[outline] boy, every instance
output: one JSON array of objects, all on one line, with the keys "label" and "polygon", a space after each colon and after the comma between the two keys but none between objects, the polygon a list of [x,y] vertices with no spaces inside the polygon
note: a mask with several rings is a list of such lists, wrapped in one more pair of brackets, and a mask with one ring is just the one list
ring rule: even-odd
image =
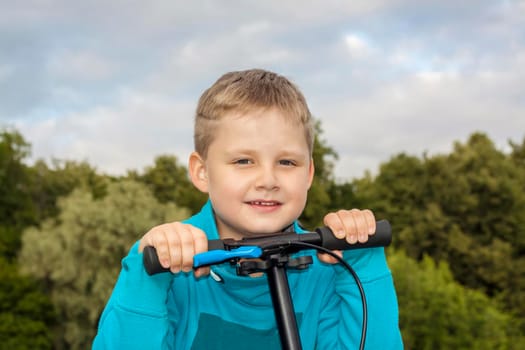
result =
[{"label": "boy", "polygon": [[[154,227],[141,238],[123,261],[122,270],[112,295],[101,317],[98,334],[93,349],[279,349],[280,345],[272,303],[265,276],[240,277],[228,263],[214,266],[192,271],[193,255],[207,251],[208,239],[240,238],[274,233],[292,229],[301,233],[297,220],[304,208],[314,173],[312,158],[313,134],[311,116],[302,93],[286,78],[271,72],[256,69],[225,74],[202,95],[198,104],[195,123],[195,152],[190,155],[188,168],[192,182],[199,190],[209,194],[209,200],[200,213],[183,222],[170,223]],[[358,289],[353,278],[327,255],[319,255],[307,270],[289,274],[289,282],[303,349],[357,349],[361,335],[362,305]],[[367,349],[402,349],[398,325],[397,302],[392,280],[382,248],[338,252],[354,267],[363,284],[368,303]],[[340,238],[345,238],[349,243],[365,242],[375,230],[375,220],[371,211],[351,209],[325,215],[324,222]],[[155,247],[162,265],[173,272],[147,276],[142,263],[142,250],[147,246]]]}]

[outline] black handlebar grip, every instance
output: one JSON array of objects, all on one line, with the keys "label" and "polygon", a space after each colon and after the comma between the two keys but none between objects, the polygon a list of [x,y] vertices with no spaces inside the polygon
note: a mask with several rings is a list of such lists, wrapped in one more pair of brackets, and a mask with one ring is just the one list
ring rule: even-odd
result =
[{"label": "black handlebar grip", "polygon": [[[143,251],[143,263],[147,273],[150,275],[153,275],[158,273],[170,271],[170,268],[165,268],[161,265],[155,248],[151,246],[146,246]],[[208,240],[208,250],[220,250],[224,249],[224,244],[222,240],[216,239],[218,240]]]},{"label": "black handlebar grip", "polygon": [[146,246],[143,251],[143,263],[147,273],[150,275],[153,275],[158,273],[165,272],[169,271],[169,268],[165,268],[161,265],[155,248],[151,246]]},{"label": "black handlebar grip", "polygon": [[370,235],[367,242],[362,243],[358,242],[350,245],[345,239],[340,239],[334,236],[333,232],[327,227],[318,228],[316,231],[320,236],[322,241],[320,246],[332,250],[346,250],[376,247],[387,247],[391,242],[392,238],[391,225],[387,220],[381,220],[376,222],[376,231],[374,235]]}]

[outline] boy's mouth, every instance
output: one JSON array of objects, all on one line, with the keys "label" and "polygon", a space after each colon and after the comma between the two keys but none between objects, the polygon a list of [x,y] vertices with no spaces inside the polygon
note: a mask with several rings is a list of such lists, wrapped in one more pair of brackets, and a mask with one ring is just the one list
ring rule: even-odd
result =
[{"label": "boy's mouth", "polygon": [[270,201],[260,200],[256,200],[254,201],[248,201],[247,203],[253,206],[264,207],[273,207],[281,205],[281,203],[277,201]]}]

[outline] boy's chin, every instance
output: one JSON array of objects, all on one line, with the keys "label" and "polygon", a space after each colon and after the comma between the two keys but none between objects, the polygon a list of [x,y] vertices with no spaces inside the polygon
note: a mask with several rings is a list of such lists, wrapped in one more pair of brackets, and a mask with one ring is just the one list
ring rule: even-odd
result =
[{"label": "boy's chin", "polygon": [[260,218],[252,218],[252,221],[242,222],[235,220],[228,221],[226,220],[220,220],[218,223],[218,227],[221,237],[228,238],[234,238],[238,239],[261,236],[276,235],[288,230],[295,220],[290,219],[288,220],[279,220],[267,218],[260,220]]},{"label": "boy's chin", "polygon": [[283,232],[282,230],[278,230],[276,231],[253,231],[244,233],[243,236],[247,238],[254,237],[262,236],[266,236],[277,235]]},{"label": "boy's chin", "polygon": [[294,222],[286,224],[276,226],[276,225],[267,226],[257,228],[253,227],[245,231],[244,236],[249,237],[261,236],[274,235],[280,234],[288,230],[288,229],[293,223]]}]

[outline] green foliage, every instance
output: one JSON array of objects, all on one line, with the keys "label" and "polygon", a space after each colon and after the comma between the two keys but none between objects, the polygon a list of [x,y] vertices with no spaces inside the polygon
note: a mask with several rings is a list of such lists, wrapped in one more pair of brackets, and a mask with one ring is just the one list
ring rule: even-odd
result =
[{"label": "green foliage", "polygon": [[29,278],[20,276],[15,266],[0,257],[0,349],[18,350],[41,349],[53,349],[53,338],[49,327],[56,323],[54,308],[48,297],[39,289],[38,285]]},{"label": "green foliage", "polygon": [[49,328],[55,324],[54,308],[49,299],[36,283],[32,282],[30,278],[20,276],[15,261],[17,253],[20,248],[20,234],[24,227],[39,223],[36,208],[32,199],[31,175],[29,169],[23,162],[30,153],[30,146],[17,131],[3,129],[0,133],[0,349],[52,349],[52,336]]},{"label": "green foliage", "polygon": [[379,217],[389,218],[396,234],[393,244],[417,259],[427,255],[438,261],[449,261],[454,277],[465,286],[477,289],[501,301],[507,311],[525,316],[525,256],[525,172],[523,166],[523,146],[514,145],[511,155],[498,150],[486,135],[475,132],[465,144],[456,143],[451,154],[419,158],[402,154],[392,157],[390,161],[382,165],[376,178],[357,182],[355,186],[361,190],[355,193],[361,202],[367,202]]},{"label": "green foliage", "polygon": [[30,154],[30,146],[18,132],[4,130],[0,132],[0,206],[3,210],[0,213],[0,223],[14,227],[31,220],[31,215],[20,208],[30,207],[31,198],[26,184],[27,180],[26,166],[23,164],[23,160]]},{"label": "green foliage", "polygon": [[180,165],[175,156],[164,155],[156,158],[154,166],[145,168],[144,174],[140,175],[135,172],[128,173],[129,178],[145,183],[152,191],[159,202],[164,203],[173,202],[178,206],[190,209],[191,213],[195,213],[199,211],[207,199],[207,195],[202,193],[195,188],[189,179],[187,169],[184,165]]},{"label": "green foliage", "polygon": [[[521,144],[510,142],[510,153],[499,151],[485,134],[475,133],[464,143],[457,143],[449,154],[418,157],[399,153],[382,165],[376,177],[368,173],[362,178],[345,183],[334,183],[333,167],[338,155],[322,138],[321,124],[317,123],[313,156],[316,174],[301,221],[308,228],[319,226],[325,213],[343,208],[372,208],[378,218],[388,218],[393,226],[395,251],[389,251],[389,259],[394,275],[400,305],[401,325],[407,349],[524,349],[525,318],[525,137]],[[161,156],[140,174],[132,170],[126,178],[111,178],[98,172],[86,162],[55,161],[49,166],[41,160],[29,167],[23,162],[30,153],[30,146],[18,132],[4,129],[0,135],[0,349],[70,349],[89,348],[98,318],[113,286],[123,257],[131,245],[149,228],[160,223],[185,217],[190,214],[176,208],[187,207],[194,214],[207,198],[194,188],[188,178],[186,168],[173,156]],[[17,272],[18,265],[38,280],[38,284]],[[23,246],[18,264],[14,260],[22,242]],[[53,342],[50,329],[56,329]],[[19,237],[25,228],[23,240]]]},{"label": "green foliage", "polygon": [[45,162],[39,160],[31,168],[23,163],[25,159],[30,153],[30,146],[17,131],[2,130],[0,135],[0,234],[0,255],[7,259],[13,260],[20,247],[20,233],[27,226],[37,226],[42,220],[58,215],[56,203],[57,198],[69,194],[75,187],[84,186],[91,189],[94,195],[99,196],[104,195],[105,176],[98,175],[95,169],[86,163],[79,163],[72,161],[61,162],[54,159],[51,169]]},{"label": "green foliage", "polygon": [[187,211],[176,208],[173,204],[167,205],[158,203],[151,193],[144,185],[129,180],[108,184],[107,189],[107,196],[95,199],[91,192],[81,188],[75,190],[67,197],[59,201],[58,205],[60,213],[57,219],[49,219],[43,222],[40,228],[32,228],[25,231],[23,237],[23,248],[20,255],[20,262],[24,272],[30,274],[47,285],[58,314],[60,325],[57,333],[59,348],[78,349],[89,348],[96,329],[98,319],[116,280],[120,266],[120,261],[126,254],[131,245],[152,226],[164,222],[183,219],[188,215]]},{"label": "green foliage", "polygon": [[39,160],[29,169],[31,196],[39,223],[47,218],[56,216],[59,212],[57,205],[57,198],[67,196],[73,189],[81,187],[88,189],[96,199],[102,197],[106,194],[106,186],[109,179],[107,176],[97,174],[97,170],[86,162],[66,161],[60,161],[55,159],[49,167],[44,161]]},{"label": "green foliage", "polygon": [[512,161],[513,161],[516,166],[522,168],[520,169],[525,169],[525,136],[521,144],[522,145],[509,141],[509,143],[512,149],[511,156]]},{"label": "green foliage", "polygon": [[0,258],[10,261],[14,260],[16,257],[16,253],[20,247],[20,232],[18,229],[11,226],[0,223]]},{"label": "green foliage", "polygon": [[23,160],[30,154],[30,146],[17,131],[1,130],[0,133],[0,210],[0,256],[10,260],[14,258],[20,246],[19,235],[20,230],[26,226],[37,222],[34,211],[29,185],[29,176],[27,171],[27,167],[23,164]]},{"label": "green foliage", "polygon": [[399,251],[390,251],[389,258],[389,265],[393,273],[398,297],[400,312],[400,324],[406,349],[430,350],[449,349],[477,349],[481,350],[508,349],[517,349],[525,347],[525,338],[519,335],[519,331],[513,318],[499,309],[497,304],[481,292],[467,289],[455,282],[446,262],[436,263],[426,255],[419,263]]}]

